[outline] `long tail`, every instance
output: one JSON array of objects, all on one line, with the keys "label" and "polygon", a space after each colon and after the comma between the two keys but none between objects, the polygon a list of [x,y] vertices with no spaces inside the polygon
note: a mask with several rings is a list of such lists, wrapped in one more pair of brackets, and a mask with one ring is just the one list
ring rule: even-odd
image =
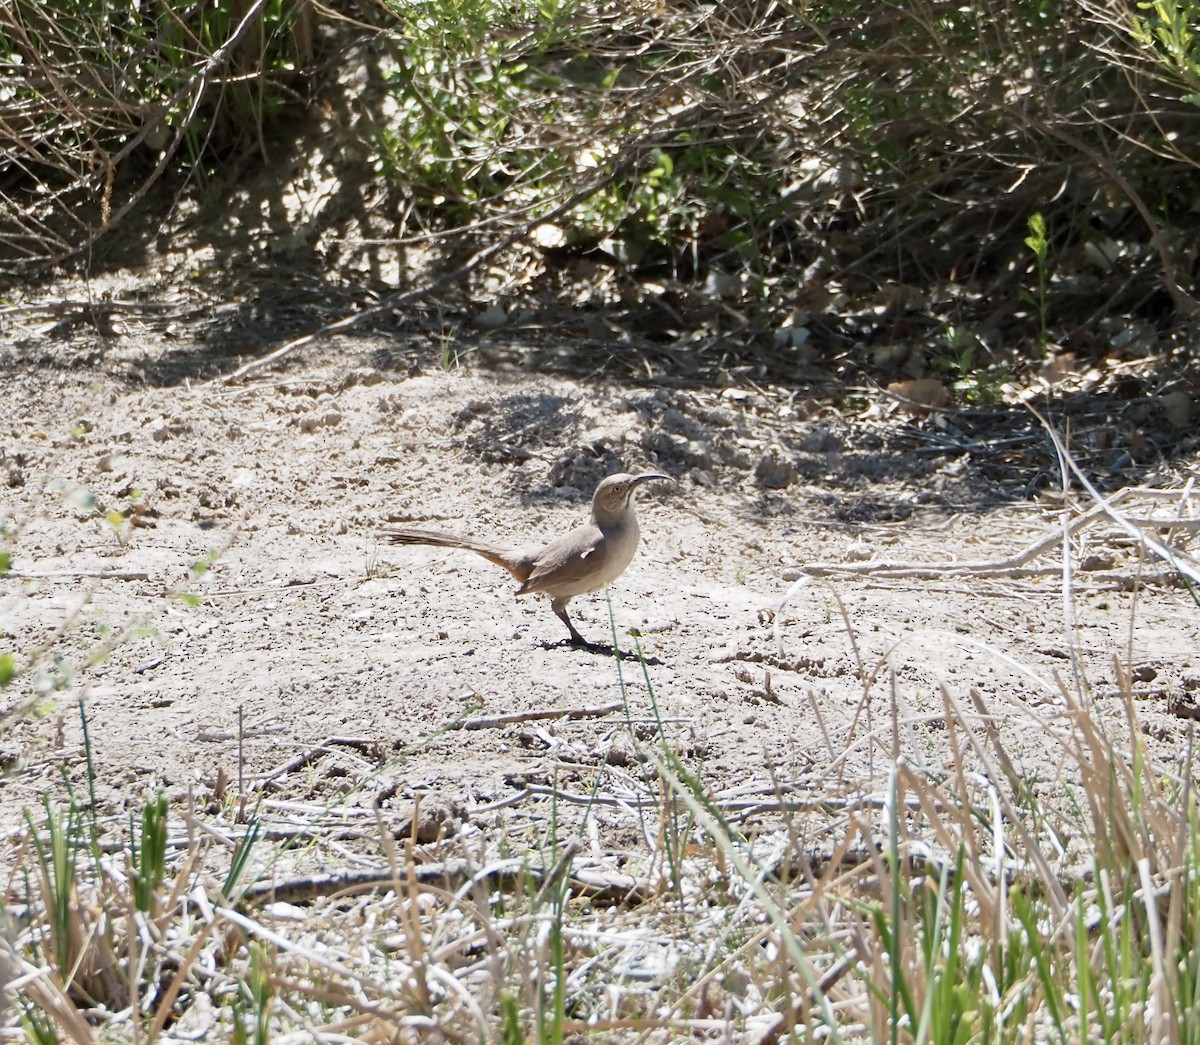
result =
[{"label": "long tail", "polygon": [[400,527],[393,527],[382,530],[382,537],[390,543],[401,545],[425,545],[468,550],[505,569],[522,583],[528,578],[529,568],[517,554],[500,546],[440,531]]}]

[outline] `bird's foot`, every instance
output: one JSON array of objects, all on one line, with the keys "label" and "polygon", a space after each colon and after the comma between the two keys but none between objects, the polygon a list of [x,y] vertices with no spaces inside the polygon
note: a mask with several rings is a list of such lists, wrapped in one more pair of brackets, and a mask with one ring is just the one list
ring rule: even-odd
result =
[{"label": "bird's foot", "polygon": [[610,644],[593,642],[577,635],[570,638],[564,638],[555,642],[542,642],[543,648],[550,649],[567,648],[581,650],[593,653],[603,654],[611,656],[613,652],[613,648]]},{"label": "bird's foot", "polygon": [[540,644],[543,649],[573,649],[612,656],[614,648],[609,644],[592,642],[575,633],[569,638],[565,638],[555,641],[542,641]]},{"label": "bird's foot", "polygon": [[644,660],[647,665],[653,666],[663,664],[658,658],[653,656],[640,655],[634,650],[615,650],[611,644],[586,640],[581,635],[574,638],[565,638],[556,642],[541,642],[542,647],[547,650],[565,648],[579,650],[594,654],[609,657],[616,655],[623,661],[639,662]]}]

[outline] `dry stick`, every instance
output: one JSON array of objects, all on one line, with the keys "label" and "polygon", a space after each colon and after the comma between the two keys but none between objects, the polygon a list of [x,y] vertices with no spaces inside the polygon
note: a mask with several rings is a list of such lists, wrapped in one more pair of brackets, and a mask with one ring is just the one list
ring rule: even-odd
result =
[{"label": "dry stick", "polygon": [[1077,644],[1078,634],[1075,624],[1072,580],[1074,572],[1071,551],[1072,530],[1067,519],[1069,512],[1067,505],[1070,489],[1070,476],[1066,461],[1067,454],[1064,446],[1056,440],[1054,444],[1061,478],[1061,495],[1063,503],[1061,533],[1061,600],[1064,625],[1073,678],[1077,691],[1081,689],[1082,681]]},{"label": "dry stick", "polygon": [[633,162],[638,150],[631,148],[626,156],[617,162],[609,173],[586,188],[573,194],[546,215],[528,219],[513,232],[496,243],[479,249],[460,266],[439,276],[423,286],[391,296],[379,305],[344,317],[340,320],[288,342],[264,356],[249,361],[222,379],[226,383],[237,382],[254,372],[270,365],[294,351],[329,335],[353,328],[365,321],[392,311],[403,305],[425,297],[469,274],[489,259],[524,239],[536,226],[552,221],[586,200],[619,178]]},{"label": "dry stick", "polygon": [[1035,408],[1027,407],[1042,424],[1074,475],[1096,502],[1096,508],[1090,511],[1100,511],[1130,537],[1196,584],[1200,584],[1200,568],[1182,560],[1177,554],[1136,527],[1131,521],[1114,510],[1114,506],[1121,499],[1122,490],[1105,500],[1069,454],[1059,435]]},{"label": "dry stick", "polygon": [[[345,823],[293,823],[281,822],[269,827],[260,827],[254,833],[256,838],[265,841],[291,842],[301,840],[343,840],[370,837],[365,830]],[[195,827],[228,848],[233,848],[251,834],[251,830],[243,829],[225,832],[205,822],[189,822],[189,828]],[[190,850],[195,841],[187,836],[168,838],[164,846],[169,849]],[[129,844],[121,842],[102,843],[102,852],[118,852]]]},{"label": "dry stick", "polygon": [[43,1012],[54,1020],[57,1027],[62,1028],[80,1045],[92,1045],[96,1040],[90,1027],[64,989],[50,974],[48,969],[38,969],[17,955],[15,963],[26,981],[22,989],[23,994]]},{"label": "dry stick", "polygon": [[511,795],[483,805],[471,807],[468,814],[473,817],[521,804],[527,799],[543,797],[551,797],[560,802],[583,805],[609,806],[620,809],[632,807],[656,807],[660,804],[656,797],[631,795],[623,797],[614,795],[569,792],[561,789],[543,785],[530,785]]},{"label": "dry stick", "polygon": [[1143,519],[1131,518],[1127,520],[1135,525],[1149,529],[1165,529],[1186,532],[1200,532],[1200,519],[1185,519],[1169,517],[1151,517]]},{"label": "dry stick", "polygon": [[326,753],[339,746],[366,749],[374,746],[377,742],[365,737],[348,737],[330,736],[310,748],[299,753],[277,767],[258,778],[264,784],[298,769],[312,762],[319,756]]},{"label": "dry stick", "polygon": [[109,299],[94,300],[64,298],[51,301],[6,305],[0,309],[0,315],[46,313],[58,315],[80,311],[102,311],[120,313],[168,312],[179,308],[179,304],[164,302],[144,302]]},{"label": "dry stick", "polygon": [[[875,810],[882,807],[884,799],[874,795],[862,794],[850,798],[830,796],[792,801],[781,798],[766,799],[751,797],[716,801],[716,806],[728,820],[742,819],[766,813],[784,812],[792,814],[802,812],[852,812],[866,809]],[[474,817],[518,805],[529,799],[553,797],[559,803],[612,807],[618,809],[659,806],[657,797],[619,796],[608,794],[576,793],[541,785],[532,785],[492,803],[468,808],[468,815]],[[909,721],[914,723],[939,721],[939,715],[931,714],[922,716],[913,716]],[[786,790],[796,792],[798,787],[794,785]],[[863,740],[879,739],[872,734]]]},{"label": "dry stick", "polygon": [[[1148,538],[1138,527],[1149,529],[1170,528],[1192,530],[1200,529],[1200,520],[1182,520],[1173,522],[1168,519],[1155,518],[1140,520],[1116,516],[1108,509],[1133,492],[1133,488],[1124,488],[1104,502],[1098,493],[1092,492],[1102,503],[1082,514],[1065,527],[1060,527],[1008,559],[941,564],[901,563],[894,562],[809,564],[802,568],[806,575],[798,581],[780,606],[780,611],[807,577],[838,576],[877,576],[887,578],[934,579],[948,576],[997,575],[1018,579],[1061,574],[1061,566],[1029,567],[1024,564],[1053,549],[1067,536],[1092,523],[1099,516],[1109,516],[1137,542],[1151,548],[1156,546],[1164,550],[1155,554],[1169,562],[1173,570],[1144,576],[1146,581],[1165,582],[1181,571],[1196,580],[1180,563],[1188,557],[1170,551]],[[1088,571],[1089,579],[1119,583],[1128,582],[1127,574]]]},{"label": "dry stick", "polygon": [[[237,731],[211,730],[203,726],[196,732],[196,741],[207,743],[223,743],[237,738]],[[245,736],[255,738],[276,735],[285,731],[288,727],[283,723],[276,723],[272,725],[257,725],[253,723],[246,729]]]},{"label": "dry stick", "polygon": [[244,704],[239,704],[238,711],[237,746],[238,786],[239,794],[244,796],[245,792],[244,785]]},{"label": "dry stick", "polygon": [[[91,247],[102,234],[116,225],[139,203],[163,174],[186,137],[212,75],[225,60],[270,0],[254,0],[228,39],[207,59],[194,76],[181,85],[172,96],[160,105],[155,116],[162,117],[171,111],[189,91],[195,91],[187,113],[154,169],[127,201],[112,214],[107,215],[101,228],[88,237],[81,244],[70,246],[51,259],[56,263]],[[159,121],[153,117],[145,120],[140,131],[127,140],[121,150],[112,158],[107,158],[105,164],[109,175],[128,156],[138,148]]]},{"label": "dry stick", "polygon": [[[1084,571],[1084,576],[1091,585],[1109,584],[1127,590],[1136,582],[1145,585],[1169,586],[1178,578],[1178,574],[1169,570],[1146,572],[1139,571],[1132,576],[1129,572],[1097,571]],[[1001,577],[1007,580],[1018,581],[1060,576],[1062,571],[1060,566],[1026,567],[980,575],[981,581],[993,577]],[[920,570],[894,571],[881,570],[877,576],[884,580],[900,579],[919,580],[932,580],[944,576],[949,570],[942,568],[925,572]],[[964,594],[963,589],[932,585],[921,589],[926,593],[939,591]],[[864,586],[868,590],[894,590],[890,584],[874,583],[867,581]],[[952,575],[965,578],[971,574],[962,573]],[[969,594],[980,594],[982,590],[978,589]]]},{"label": "dry stick", "polygon": [[[530,865],[523,860],[514,859],[502,861],[478,871],[466,860],[447,861],[442,863],[414,865],[406,870],[385,866],[309,876],[277,882],[257,882],[242,894],[246,900],[264,900],[300,903],[350,890],[365,891],[402,885],[434,886],[453,891],[478,882],[489,881],[505,887],[529,880],[543,886],[560,879],[566,868],[560,863],[549,869]],[[567,876],[568,887],[572,894],[602,901],[639,903],[654,893],[652,883],[632,875],[591,868],[575,868]]]},{"label": "dry stick", "polygon": [[[812,576],[877,574],[890,577],[934,578],[947,575],[991,573],[1009,574],[1018,571],[1030,561],[1051,550],[1062,541],[1063,528],[1056,529],[1007,559],[943,564],[897,563],[882,562],[859,564],[807,564],[803,571]],[[1105,511],[1102,507],[1094,507],[1072,521],[1066,531],[1071,534],[1086,526]],[[1131,492],[1133,488],[1124,488],[1112,497],[1114,504]],[[1060,568],[1054,567],[1052,572],[1058,572]]]},{"label": "dry stick", "polygon": [[210,932],[216,925],[215,920],[210,920],[200,927],[193,942],[181,962],[166,991],[159,1001],[147,1038],[151,1042],[155,1041],[165,1025],[166,1020],[174,1014],[173,1006],[190,973]]},{"label": "dry stick", "polygon": [[571,709],[549,709],[476,717],[453,722],[447,728],[453,730],[457,729],[474,730],[496,728],[520,722],[551,720],[563,718],[571,720],[602,716],[621,711],[624,705],[618,701],[605,705]]},{"label": "dry stick", "polygon": [[423,286],[391,296],[372,308],[346,316],[311,333],[292,340],[264,356],[251,360],[219,380],[227,384],[235,383],[291,353],[321,338],[353,328],[365,321],[427,296],[471,273],[486,261],[525,239],[536,226],[552,222],[615,182],[623,176],[645,150],[660,141],[663,135],[673,136],[689,123],[688,117],[702,112],[707,100],[694,103],[686,110],[675,110],[651,124],[639,139],[627,145],[610,170],[564,200],[545,214],[538,214],[524,221],[513,231],[492,245],[480,248],[458,267],[442,274]]},{"label": "dry stick", "polygon": [[[1057,138],[1086,157],[1124,193],[1147,227],[1154,248],[1160,260],[1162,280],[1177,310],[1186,317],[1195,317],[1200,310],[1200,304],[1181,286],[1176,274],[1176,267],[1170,246],[1159,224],[1141,196],[1113,162],[1070,132],[1055,124],[1044,123],[1018,110],[1033,125],[1044,133]],[[1034,413],[1045,426],[1044,421],[1035,409]]]},{"label": "dry stick", "polygon": [[223,597],[229,597],[280,594],[297,591],[305,591],[314,587],[347,585],[348,581],[344,578],[337,578],[328,580],[300,582],[249,588],[236,588],[205,591],[200,597],[206,600]]},{"label": "dry stick", "polygon": [[10,570],[4,576],[9,578],[30,579],[63,579],[86,578],[124,580],[150,580],[150,573],[145,571],[125,570],[104,570],[72,570],[37,572],[29,572],[17,570]]}]

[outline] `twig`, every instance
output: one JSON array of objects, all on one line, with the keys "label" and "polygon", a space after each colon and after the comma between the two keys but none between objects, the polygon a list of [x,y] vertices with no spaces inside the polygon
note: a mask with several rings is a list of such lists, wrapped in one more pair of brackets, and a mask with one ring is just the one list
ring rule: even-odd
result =
[{"label": "twig", "polygon": [[55,264],[89,249],[101,235],[115,227],[145,196],[168,168],[177,151],[195,129],[194,119],[212,76],[234,50],[243,36],[259,17],[270,0],[253,0],[226,39],[185,82],[144,121],[140,130],[128,138],[115,156],[105,158],[105,166],[110,174],[132,153],[136,151],[145,139],[167,114],[177,107],[182,108],[186,94],[193,92],[186,114],[176,125],[175,135],[163,150],[154,168],[127,200],[113,213],[104,215],[101,227],[93,232],[80,244],[69,246],[51,259]]},{"label": "twig", "polygon": [[378,743],[370,738],[360,737],[348,737],[330,736],[315,745],[299,753],[277,767],[258,777],[260,784],[265,784],[294,771],[314,761],[321,755],[332,752],[336,747],[350,747],[368,751]]},{"label": "twig", "polygon": [[[808,577],[869,575],[896,578],[935,579],[949,576],[998,574],[1016,578],[1058,574],[1062,567],[1026,567],[1029,562],[1054,549],[1063,541],[1064,528],[1057,528],[1014,555],[1004,559],[945,563],[880,562],[860,563],[817,563],[803,566],[803,574]],[[1067,524],[1064,531],[1070,536],[1102,516],[1107,516],[1138,543],[1163,550],[1157,553],[1185,574],[1192,575],[1179,562],[1179,554],[1168,552],[1137,528],[1200,530],[1200,520],[1179,520],[1155,517],[1145,520],[1125,519],[1109,509],[1132,494],[1154,493],[1162,497],[1164,491],[1145,491],[1130,487],[1119,490],[1106,501],[1094,494],[1101,502]],[[1166,572],[1158,575],[1143,575],[1141,580],[1162,582],[1173,578],[1173,574]],[[1092,579],[1120,581],[1121,576],[1105,573]]]},{"label": "twig", "polygon": [[168,302],[150,302],[128,301],[102,298],[95,300],[63,299],[52,301],[24,303],[0,307],[0,315],[47,313],[56,316],[76,314],[92,315],[99,314],[130,313],[164,313],[181,311],[180,304]]},{"label": "twig", "polygon": [[249,361],[219,380],[227,384],[235,383],[298,349],[424,298],[462,279],[496,256],[527,238],[537,226],[553,222],[620,180],[641,157],[655,147],[674,140],[690,122],[706,119],[708,100],[701,98],[682,109],[675,109],[650,123],[639,136],[622,147],[607,170],[601,170],[593,180],[546,212],[534,211],[507,235],[477,250],[460,265],[423,285],[388,297],[378,305],[344,317],[313,332],[292,340],[263,356]]},{"label": "twig", "polygon": [[624,706],[623,702],[617,701],[612,703],[600,706],[571,709],[546,709],[470,718],[449,724],[449,729],[459,729],[474,730],[496,728],[520,722],[551,720],[563,718],[573,720],[591,717],[598,717],[620,711]]},{"label": "twig", "polygon": [[426,297],[468,275],[491,258],[526,238],[537,226],[561,216],[587,200],[621,177],[637,156],[640,149],[633,147],[605,175],[569,197],[547,214],[529,218],[507,236],[476,251],[462,264],[419,287],[387,297],[381,304],[344,317],[313,332],[292,340],[263,356],[249,361],[222,379],[226,383],[239,382],[250,374],[274,363],[294,351],[318,340],[355,327],[366,321],[393,311],[401,306]]},{"label": "twig", "polygon": [[1194,583],[1200,584],[1200,568],[1185,560],[1168,548],[1139,530],[1130,520],[1116,512],[1114,507],[1122,498],[1123,490],[1107,499],[1103,497],[1079,467],[1076,461],[1070,456],[1060,435],[1041,414],[1032,407],[1028,407],[1042,424],[1073,474],[1097,503],[1087,514],[1102,512],[1120,529],[1157,557],[1163,560]]},{"label": "twig", "polygon": [[238,791],[240,795],[245,795],[244,782],[244,740],[245,736],[244,725],[244,704],[238,704],[237,753]]},{"label": "twig", "polygon": [[[246,889],[242,895],[247,900],[299,903],[351,890],[367,891],[407,884],[434,886],[454,891],[483,881],[503,887],[530,882],[541,887],[551,883],[566,870],[560,863],[549,869],[529,864],[525,859],[512,859],[498,862],[479,871],[465,859],[433,864],[414,865],[406,869],[395,869],[385,866],[309,876],[277,882],[258,882]],[[650,882],[630,875],[593,868],[575,868],[567,877],[567,886],[572,894],[604,902],[640,903],[653,892]]]},{"label": "twig", "polygon": [[[1077,136],[1058,124],[1043,122],[1033,117],[1023,108],[1014,107],[1011,111],[1025,117],[1029,123],[1043,133],[1057,138],[1082,154],[1125,195],[1145,224],[1160,262],[1162,281],[1177,311],[1185,317],[1194,317],[1200,310],[1200,305],[1181,284],[1177,274],[1178,270],[1171,248],[1171,244],[1149,206],[1116,164]],[[1048,430],[1049,426],[1036,411],[1032,411]]]},{"label": "twig", "polygon": [[279,594],[296,591],[303,591],[314,587],[340,585],[346,585],[346,579],[335,579],[292,583],[246,588],[219,589],[198,593],[200,598],[207,599],[241,596],[250,596],[268,594]]},{"label": "twig", "polygon": [[486,804],[469,808],[468,814],[472,817],[520,804],[529,798],[551,797],[560,802],[581,805],[608,806],[619,808],[636,807],[657,807],[660,803],[659,797],[650,795],[640,796],[633,795],[623,796],[572,792],[544,785],[530,785],[513,794]]},{"label": "twig", "polygon": [[[278,734],[285,731],[287,727],[284,723],[277,722],[270,724],[274,718],[273,714],[246,727],[244,735],[251,738]],[[196,741],[218,743],[238,739],[239,735],[238,731],[211,730],[202,726],[196,734]]]},{"label": "twig", "polygon": [[4,576],[9,578],[32,579],[58,579],[77,578],[127,580],[149,580],[151,575],[146,571],[122,570],[104,570],[72,570],[37,572],[31,572],[16,570],[9,570]]}]

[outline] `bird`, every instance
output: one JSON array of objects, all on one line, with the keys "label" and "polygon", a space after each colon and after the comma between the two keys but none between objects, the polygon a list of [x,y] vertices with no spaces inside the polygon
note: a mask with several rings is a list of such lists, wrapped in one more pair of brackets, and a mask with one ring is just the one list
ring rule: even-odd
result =
[{"label": "bird", "polygon": [[387,527],[380,532],[385,541],[399,545],[425,545],[468,550],[507,570],[520,584],[516,595],[543,594],[550,598],[552,610],[568,628],[572,646],[593,647],[578,631],[566,611],[571,598],[606,587],[623,573],[635,555],[640,535],[633,498],[640,484],[655,480],[675,481],[662,473],[647,472],[639,474],[617,473],[600,480],[593,494],[589,521],[544,544],[525,548],[512,548],[443,531],[405,527]]}]

